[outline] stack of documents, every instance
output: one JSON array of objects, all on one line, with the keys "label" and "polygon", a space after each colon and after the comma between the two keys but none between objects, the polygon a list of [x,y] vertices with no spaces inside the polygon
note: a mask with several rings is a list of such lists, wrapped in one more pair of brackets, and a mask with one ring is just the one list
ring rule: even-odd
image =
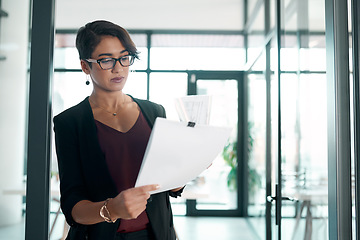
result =
[{"label": "stack of documents", "polygon": [[175,99],[175,105],[180,121],[189,122],[195,122],[198,124],[209,124],[211,105],[211,96],[207,95],[190,95],[192,96],[188,96]]}]

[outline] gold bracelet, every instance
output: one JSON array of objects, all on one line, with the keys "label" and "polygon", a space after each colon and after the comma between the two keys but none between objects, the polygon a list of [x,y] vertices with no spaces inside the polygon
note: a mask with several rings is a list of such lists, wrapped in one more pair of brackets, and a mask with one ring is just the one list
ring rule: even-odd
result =
[{"label": "gold bracelet", "polygon": [[114,220],[111,219],[111,216],[109,211],[107,207],[107,205],[110,199],[111,199],[113,198],[109,198],[105,200],[104,204],[101,208],[100,211],[100,215],[106,222],[111,223],[115,223],[116,221],[116,219]]}]

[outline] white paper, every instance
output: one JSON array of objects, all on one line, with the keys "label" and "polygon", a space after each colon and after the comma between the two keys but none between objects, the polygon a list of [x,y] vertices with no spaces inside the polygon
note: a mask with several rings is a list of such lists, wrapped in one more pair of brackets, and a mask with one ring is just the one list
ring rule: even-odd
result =
[{"label": "white paper", "polygon": [[211,107],[211,97],[208,95],[190,95],[192,96],[187,96],[175,99],[175,105],[180,121],[189,122],[189,121],[198,123],[199,124],[209,124],[210,111]]},{"label": "white paper", "polygon": [[186,122],[178,122],[161,118],[157,118],[153,127],[145,153],[142,165],[136,183],[136,187],[152,184],[159,184],[161,189],[151,192],[152,194],[165,191],[183,186],[187,183],[194,179],[210,166],[213,161],[222,150],[231,132],[231,128],[209,126],[205,125],[197,124],[193,127],[188,127]]}]

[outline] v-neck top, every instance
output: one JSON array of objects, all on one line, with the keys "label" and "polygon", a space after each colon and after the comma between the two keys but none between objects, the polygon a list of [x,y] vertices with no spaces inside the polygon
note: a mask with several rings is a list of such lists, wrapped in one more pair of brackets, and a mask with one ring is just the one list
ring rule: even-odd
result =
[{"label": "v-neck top", "polygon": [[[95,120],[98,138],[101,149],[103,153],[111,176],[116,186],[119,193],[135,186],[136,181],[141,165],[142,161],[150,135],[151,129],[141,111],[134,125],[126,132],[121,132],[99,121]],[[131,232],[143,230],[149,225],[149,220],[145,211],[139,215],[138,219],[128,220],[121,219],[118,232]]]}]

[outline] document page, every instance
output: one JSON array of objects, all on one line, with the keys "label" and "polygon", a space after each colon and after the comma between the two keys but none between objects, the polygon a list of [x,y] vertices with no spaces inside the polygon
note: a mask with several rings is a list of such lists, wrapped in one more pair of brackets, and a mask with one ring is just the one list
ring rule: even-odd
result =
[{"label": "document page", "polygon": [[157,118],[154,125],[145,153],[142,165],[136,183],[135,187],[151,184],[159,184],[161,189],[151,192],[152,194],[165,191],[186,185],[189,182],[194,179],[210,166],[217,156],[222,150],[231,132],[231,128],[210,126],[206,125],[197,124],[193,127],[187,126],[187,122],[180,122],[169,120],[162,118]]},{"label": "document page", "polygon": [[208,95],[190,95],[192,96],[187,96],[175,99],[175,105],[180,121],[189,122],[189,121],[198,123],[199,124],[209,124],[210,113],[211,105],[211,97]]}]

